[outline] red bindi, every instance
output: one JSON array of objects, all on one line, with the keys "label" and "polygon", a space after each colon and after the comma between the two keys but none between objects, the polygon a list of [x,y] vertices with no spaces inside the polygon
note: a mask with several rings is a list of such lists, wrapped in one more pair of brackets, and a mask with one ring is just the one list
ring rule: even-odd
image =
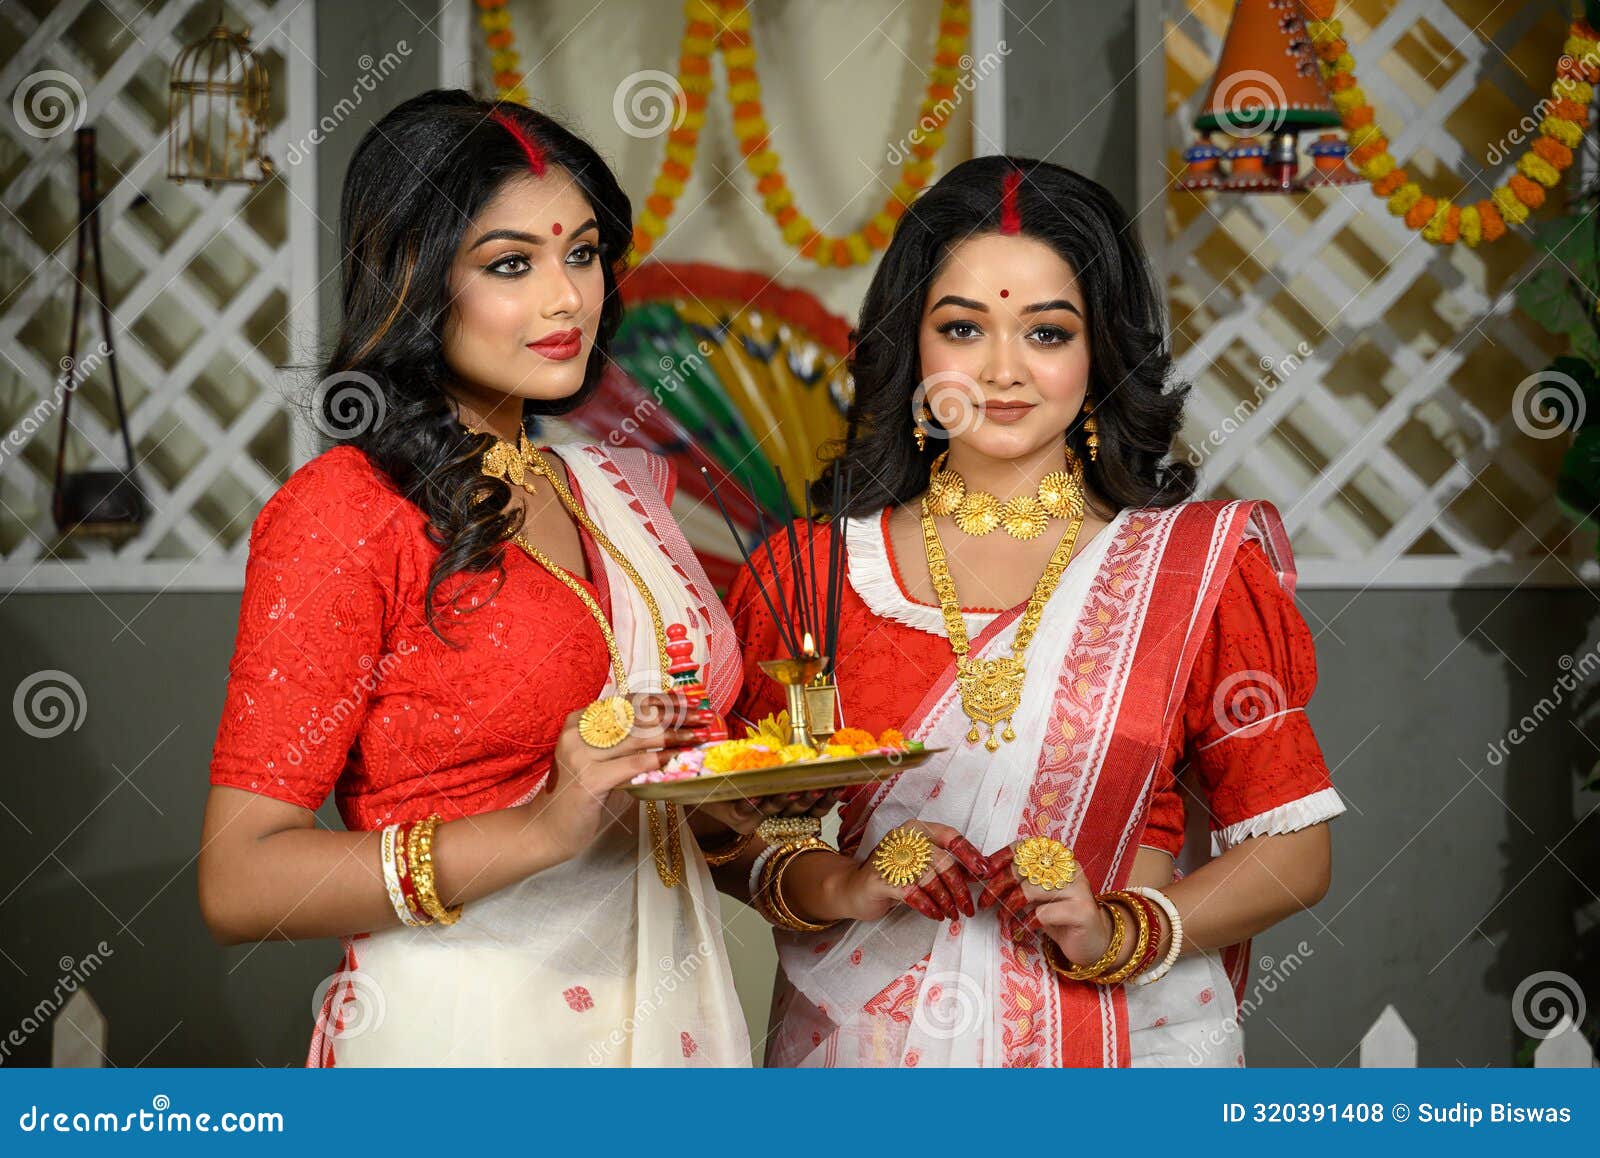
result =
[{"label": "red bindi", "polygon": [[1000,290],[1000,295],[1002,299],[1009,297],[1009,290],[1005,289]]},{"label": "red bindi", "polygon": [[558,236],[562,233],[562,226],[558,221],[551,226],[553,235]]}]

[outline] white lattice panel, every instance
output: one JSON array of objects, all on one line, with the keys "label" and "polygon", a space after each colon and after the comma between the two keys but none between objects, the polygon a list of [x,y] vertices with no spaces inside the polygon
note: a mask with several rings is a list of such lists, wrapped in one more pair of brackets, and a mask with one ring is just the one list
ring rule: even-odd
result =
[{"label": "white lattice panel", "polygon": [[[215,25],[219,6],[197,0],[62,0],[52,5],[0,5],[0,92],[7,100],[0,114],[0,263],[4,269],[0,326],[0,590],[233,587],[241,583],[249,523],[298,458],[289,396],[300,389],[301,374],[283,369],[312,359],[317,312],[314,155],[303,147],[289,164],[288,144],[305,140],[314,116],[314,0],[231,0],[224,8],[231,29],[247,24],[269,74],[274,104],[266,148],[280,171],[261,187],[179,185],[167,179],[167,78],[177,52]],[[65,349],[72,291],[76,201],[74,133],[80,114],[97,129],[103,248],[117,354],[140,480],[151,503],[144,532],[118,549],[58,537],[49,510],[59,416],[52,401]],[[68,466],[123,465],[108,377],[102,365],[75,389]],[[92,310],[79,342],[80,365],[90,361],[101,332]],[[44,107],[31,104],[45,87],[61,98]]]},{"label": "white lattice panel", "polygon": [[[1299,197],[1169,192],[1166,256],[1178,373],[1196,383],[1184,436],[1201,464],[1203,490],[1210,497],[1269,497],[1285,515],[1305,584],[1317,585],[1569,584],[1599,579],[1592,532],[1576,531],[1553,502],[1555,470],[1568,438],[1532,438],[1515,423],[1510,400],[1519,382],[1546,365],[1562,345],[1515,311],[1515,289],[1540,261],[1523,228],[1492,246],[1435,248],[1407,229],[1364,184]],[[1515,158],[1491,167],[1489,150],[1546,95],[1568,20],[1562,2],[1499,4],[1457,0],[1359,0],[1338,6],[1361,80],[1400,163],[1430,190],[1472,201],[1505,179]],[[1231,0],[1167,0],[1164,36],[1167,81],[1168,175],[1176,175],[1232,9]]]}]

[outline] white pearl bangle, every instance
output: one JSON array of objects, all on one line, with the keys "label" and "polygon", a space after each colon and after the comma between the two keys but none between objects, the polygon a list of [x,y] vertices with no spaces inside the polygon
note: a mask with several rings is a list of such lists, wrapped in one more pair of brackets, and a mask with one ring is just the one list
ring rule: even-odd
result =
[{"label": "white pearl bangle", "polygon": [[397,840],[401,824],[392,824],[383,829],[381,837],[382,865],[385,887],[394,910],[404,925],[415,927],[420,927],[429,923],[418,918],[409,908],[399,879],[397,859]]},{"label": "white pearl bangle", "polygon": [[782,841],[768,845],[757,857],[750,872],[748,891],[753,904],[757,893],[763,868],[772,855],[783,846]]},{"label": "white pearl bangle", "polygon": [[1157,903],[1166,913],[1171,929],[1171,939],[1168,951],[1162,962],[1149,972],[1133,978],[1129,983],[1133,985],[1146,985],[1158,980],[1168,972],[1179,955],[1183,939],[1183,928],[1181,919],[1175,906],[1165,894],[1158,890],[1147,886],[1129,886],[1126,891],[1137,894]]}]

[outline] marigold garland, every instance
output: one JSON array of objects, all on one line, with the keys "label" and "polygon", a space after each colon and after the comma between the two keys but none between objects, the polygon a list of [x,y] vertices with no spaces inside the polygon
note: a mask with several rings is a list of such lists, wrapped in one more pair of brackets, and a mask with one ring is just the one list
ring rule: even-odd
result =
[{"label": "marigold garland", "polygon": [[[964,68],[963,53],[969,37],[969,0],[946,0],[941,9],[938,34],[926,92],[913,130],[905,135],[908,154],[889,197],[861,228],[843,235],[824,235],[796,206],[764,119],[755,48],[751,38],[748,0],[687,0],[676,80],[684,98],[668,133],[663,158],[635,224],[631,262],[638,263],[662,236],[691,175],[713,85],[712,59],[720,51],[727,72],[728,94],[743,165],[755,179],[765,211],[774,219],[786,242],[819,265],[850,266],[870,262],[873,251],[885,248],[900,217],[933,175],[933,159],[944,145],[945,130]],[[497,99],[528,103],[505,0],[475,0],[489,49]]]},{"label": "marigold garland", "polygon": [[1471,246],[1496,240],[1506,233],[1507,223],[1520,224],[1545,201],[1546,190],[1557,185],[1585,131],[1594,84],[1600,77],[1600,37],[1583,19],[1573,20],[1551,89],[1552,105],[1539,124],[1539,135],[1517,161],[1516,172],[1487,198],[1468,206],[1456,206],[1450,199],[1430,197],[1397,164],[1353,71],[1354,61],[1342,36],[1342,22],[1333,18],[1334,0],[1301,0],[1319,67],[1352,145],[1349,160],[1395,215],[1433,244],[1451,244],[1461,239]]}]

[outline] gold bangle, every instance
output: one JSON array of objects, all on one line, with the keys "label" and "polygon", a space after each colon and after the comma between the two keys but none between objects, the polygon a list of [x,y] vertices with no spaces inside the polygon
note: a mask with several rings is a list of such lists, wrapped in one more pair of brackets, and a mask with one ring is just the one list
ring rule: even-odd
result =
[{"label": "gold bangle", "polygon": [[808,851],[823,849],[833,851],[830,845],[818,839],[813,839],[783,847],[773,854],[763,869],[756,896],[752,898],[757,909],[769,923],[798,932],[817,932],[832,926],[837,920],[821,924],[798,918],[783,900],[781,886],[783,872],[791,861]]},{"label": "gold bangle", "polygon": [[701,845],[701,850],[707,865],[713,867],[719,866],[736,860],[745,850],[755,835],[753,831],[741,834],[735,831],[732,840],[719,847],[706,848]]},{"label": "gold bangle", "polygon": [[1094,979],[1096,983],[1109,986],[1124,983],[1138,971],[1149,945],[1150,929],[1149,917],[1142,904],[1122,890],[1111,890],[1097,898],[1120,900],[1132,911],[1139,926],[1139,932],[1131,957],[1120,968]]},{"label": "gold bangle", "polygon": [[439,813],[434,813],[414,825],[408,837],[408,860],[419,901],[426,912],[438,923],[448,925],[456,923],[462,914],[463,905],[447,908],[439,898],[436,890],[432,846],[435,831],[442,818]]},{"label": "gold bangle", "polygon": [[1043,937],[1046,958],[1057,973],[1076,981],[1093,981],[1114,963],[1124,940],[1126,923],[1119,909],[1108,903],[1099,901],[1110,912],[1113,920],[1113,931],[1107,948],[1099,959],[1085,966],[1077,966],[1070,962],[1048,934]]}]

